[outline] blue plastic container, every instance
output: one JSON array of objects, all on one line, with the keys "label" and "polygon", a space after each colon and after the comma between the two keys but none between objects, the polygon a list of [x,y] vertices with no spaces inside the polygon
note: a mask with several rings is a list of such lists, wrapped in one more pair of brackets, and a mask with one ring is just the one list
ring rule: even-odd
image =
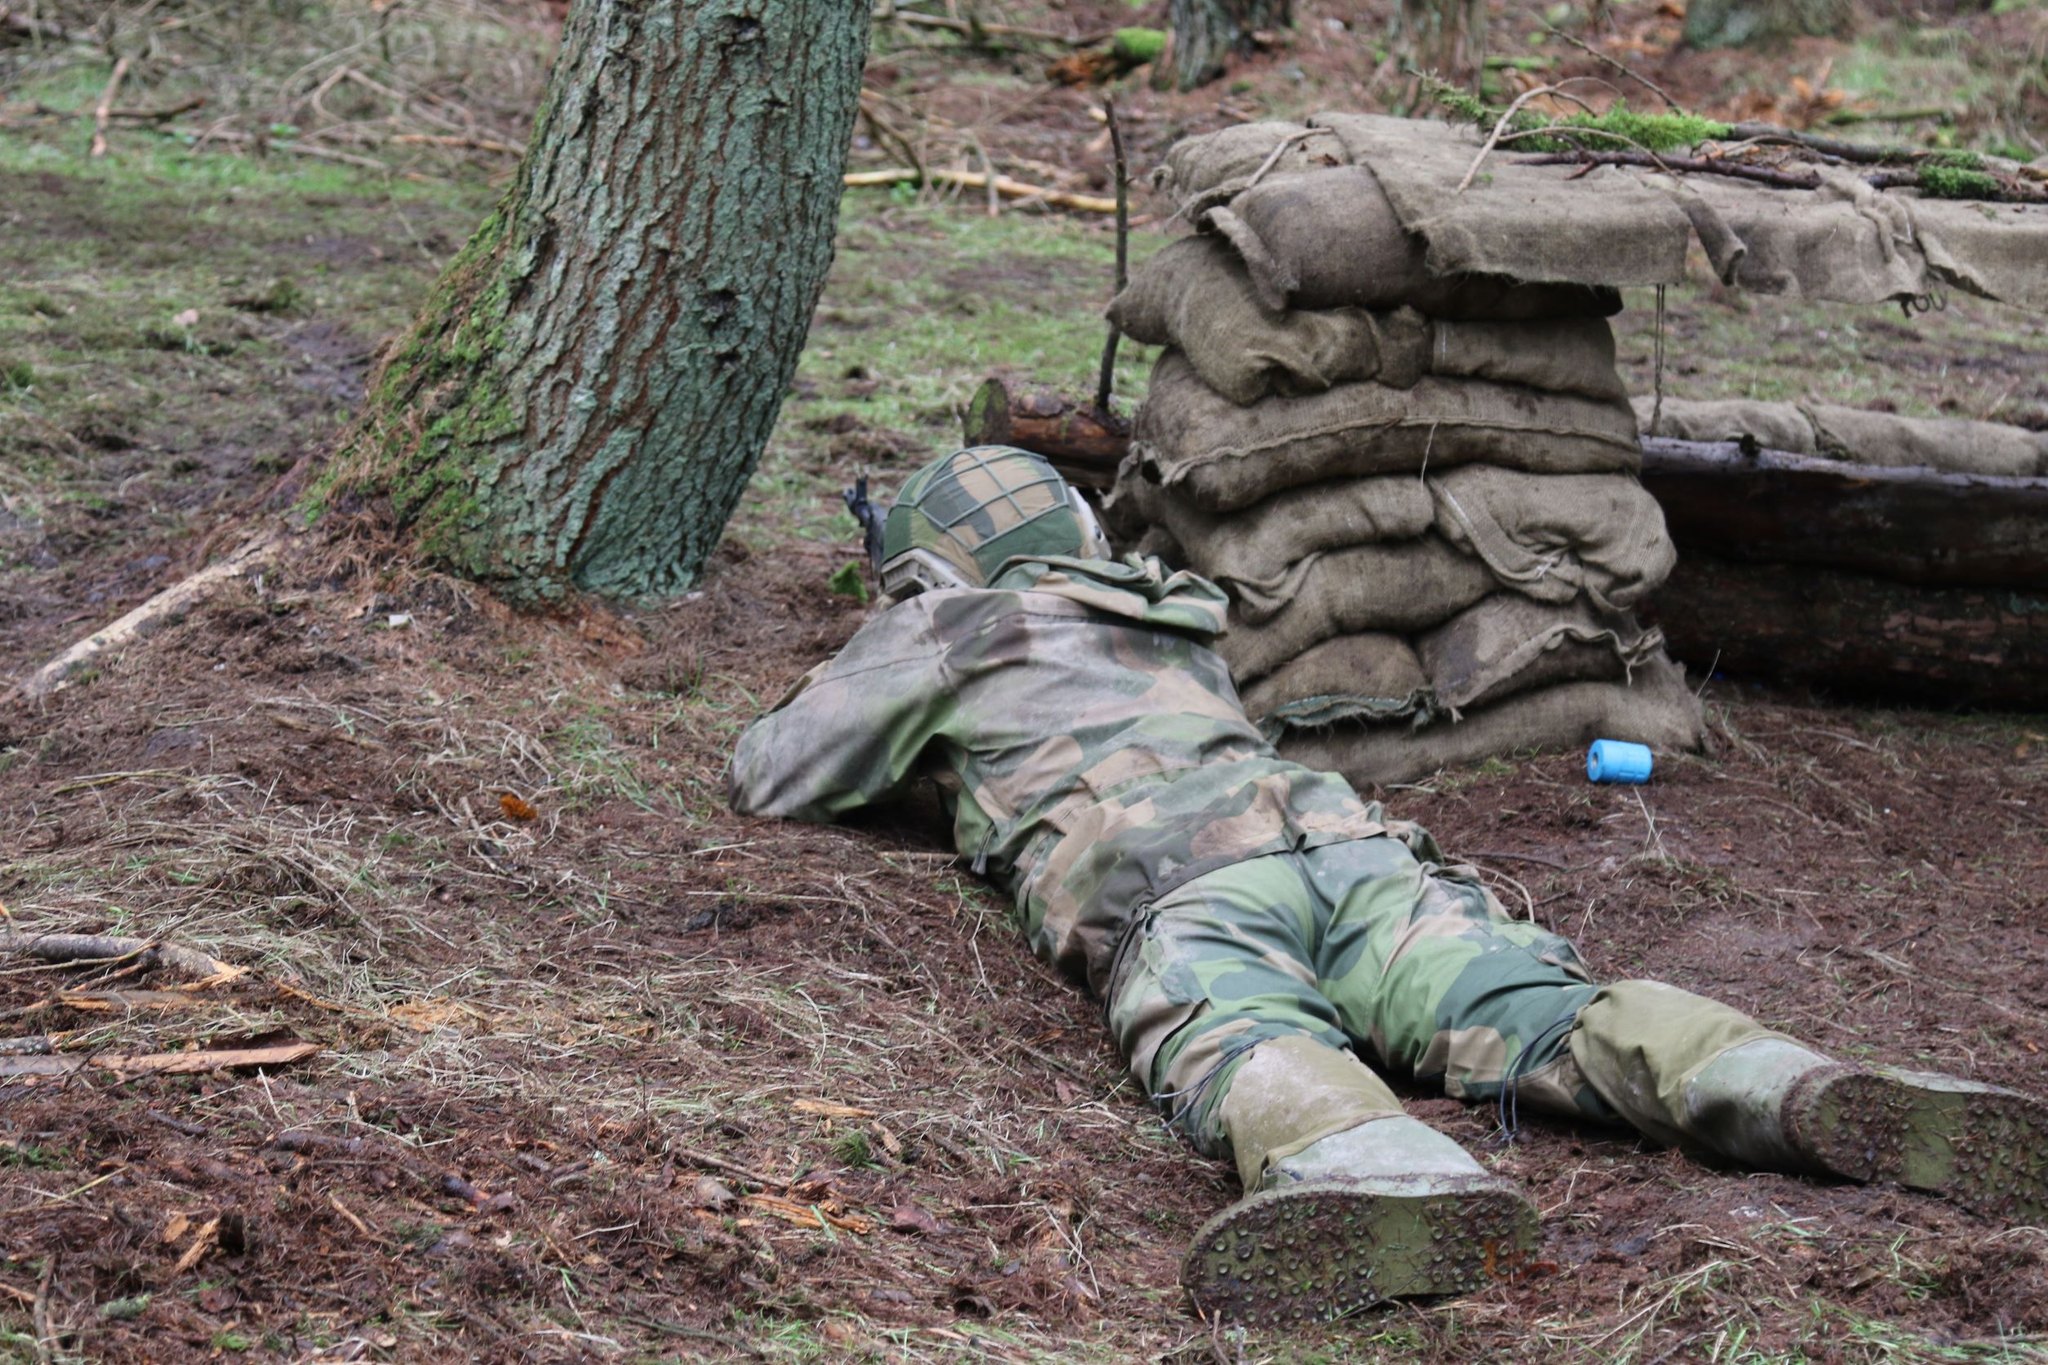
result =
[{"label": "blue plastic container", "polygon": [[1653,755],[1649,747],[1638,743],[1605,739],[1593,741],[1588,751],[1586,767],[1588,779],[1595,783],[1643,784],[1649,780],[1653,767]]}]

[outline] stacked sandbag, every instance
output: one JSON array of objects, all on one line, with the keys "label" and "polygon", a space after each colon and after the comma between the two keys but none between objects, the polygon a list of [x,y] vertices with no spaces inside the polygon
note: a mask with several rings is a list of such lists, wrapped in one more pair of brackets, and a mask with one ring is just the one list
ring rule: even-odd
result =
[{"label": "stacked sandbag", "polygon": [[1633,400],[1645,436],[1705,442],[1736,442],[1750,450],[1765,449],[1888,468],[1924,468],[1944,473],[2023,478],[2048,477],[2048,433],[1999,423],[1947,418],[1915,418],[1820,403],[1744,400],[1690,400],[1644,396]]},{"label": "stacked sandbag", "polygon": [[[1448,764],[1611,737],[1673,750],[1698,745],[1699,705],[1632,607],[1671,572],[1674,557],[1659,508],[1640,485],[1637,421],[1614,364],[1610,290],[1435,273],[1403,253],[1402,232],[1367,220],[1360,239],[1379,233],[1376,263],[1332,260],[1327,240],[1305,235],[1290,256],[1287,213],[1275,211],[1259,223],[1255,267],[1209,205],[1203,233],[1173,242],[1143,266],[1111,307],[1113,320],[1134,340],[1164,346],[1108,507],[1121,529],[1148,548],[1218,581],[1232,598],[1230,626],[1221,643],[1249,712],[1289,755],[1373,784],[1411,780]],[[1176,147],[1168,164],[1183,185],[1199,175],[1239,187],[1216,202],[1244,203],[1243,185],[1275,173],[1305,181],[1362,173],[1358,166],[1316,165],[1319,133],[1286,141],[1283,125],[1253,125]]]}]

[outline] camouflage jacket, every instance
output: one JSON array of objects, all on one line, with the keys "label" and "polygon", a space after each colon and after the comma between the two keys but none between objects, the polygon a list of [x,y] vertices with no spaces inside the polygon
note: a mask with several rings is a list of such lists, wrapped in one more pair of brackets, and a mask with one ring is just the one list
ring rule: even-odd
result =
[{"label": "camouflage jacket", "polygon": [[1362,800],[1342,778],[1283,761],[1245,718],[1224,662],[1204,643],[1222,627],[1226,599],[1208,580],[1132,557],[1122,562],[1053,558],[1016,561],[987,588],[923,592],[890,608],[862,628],[838,656],[814,669],[741,737],[730,770],[730,798],[738,811],[820,821],[896,796],[917,776],[932,776],[953,809],[955,847],[1014,896],[1023,929],[1039,957],[1101,990],[1121,929],[1150,900],[1199,875],[1259,855],[1386,833],[1379,806]]}]

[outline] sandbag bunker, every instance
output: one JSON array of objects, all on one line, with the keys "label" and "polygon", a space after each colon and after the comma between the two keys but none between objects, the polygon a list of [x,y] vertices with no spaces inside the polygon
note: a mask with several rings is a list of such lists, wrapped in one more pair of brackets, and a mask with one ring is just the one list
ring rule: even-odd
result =
[{"label": "sandbag bunker", "polygon": [[[1164,347],[1107,504],[1115,524],[1150,549],[1219,581],[1233,600],[1223,648],[1251,713],[1290,757],[1374,784],[1407,781],[1448,764],[1609,736],[1674,751],[1698,746],[1701,708],[1637,607],[1672,573],[1677,556],[1662,510],[1642,484],[1638,413],[1616,369],[1612,329],[1621,287],[1679,282],[1695,237],[1725,282],[1758,291],[1868,304],[1951,287],[2036,307],[2048,302],[2041,211],[1894,198],[1830,170],[1814,194],[1605,166],[1529,166],[1494,157],[1472,176],[1479,135],[1439,123],[1331,113],[1302,123],[1252,123],[1176,143],[1155,180],[1197,231],[1157,252],[1112,304],[1111,318],[1128,337]],[[1784,432],[1796,451],[1825,452],[1882,435],[1894,463],[1956,439],[1950,425],[1808,408]],[[2048,446],[2037,433],[2006,429],[1960,441],[2008,475],[2048,475]],[[1678,425],[1701,414],[1667,399],[1661,416]]]}]

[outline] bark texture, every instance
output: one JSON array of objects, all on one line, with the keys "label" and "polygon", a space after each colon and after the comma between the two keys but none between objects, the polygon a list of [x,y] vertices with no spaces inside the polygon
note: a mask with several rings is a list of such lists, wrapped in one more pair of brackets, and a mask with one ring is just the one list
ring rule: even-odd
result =
[{"label": "bark texture", "polygon": [[1684,35],[1688,45],[1704,48],[1748,45],[1802,36],[1843,36],[1853,25],[1854,9],[1849,0],[1692,0],[1686,11]]},{"label": "bark texture", "polygon": [[1291,26],[1291,0],[1170,0],[1169,21],[1172,34],[1171,79],[1176,89],[1189,90],[1220,76],[1229,57],[1250,52],[1254,33]]},{"label": "bark texture", "polygon": [[450,266],[419,319],[386,360],[324,490],[381,497],[428,557],[526,603],[558,599],[573,587],[619,598],[672,594],[692,586],[755,467],[788,386],[830,261],[840,185],[866,47],[869,9],[861,0],[582,0],[571,10],[544,104],[513,189]]}]

